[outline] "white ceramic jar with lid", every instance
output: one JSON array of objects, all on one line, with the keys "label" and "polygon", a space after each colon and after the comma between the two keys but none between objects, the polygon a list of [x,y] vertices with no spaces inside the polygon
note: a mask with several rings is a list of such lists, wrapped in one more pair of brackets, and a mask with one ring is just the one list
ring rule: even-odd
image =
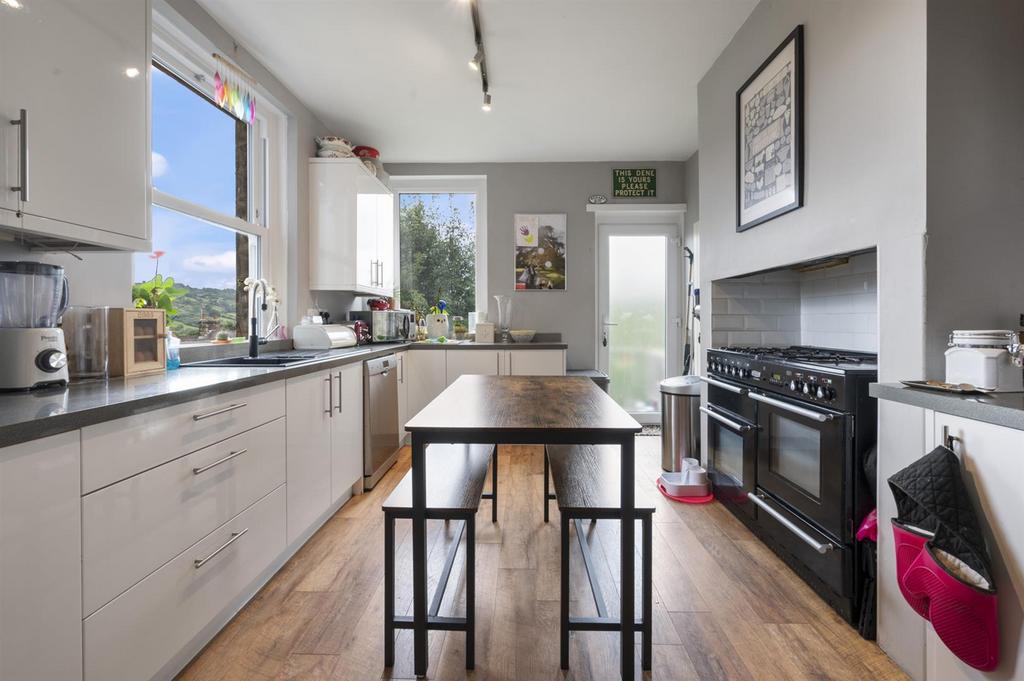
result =
[{"label": "white ceramic jar with lid", "polygon": [[999,392],[1024,392],[1024,374],[1021,367],[1022,350],[1016,332],[1008,330],[954,330],[949,337],[949,347],[945,353],[946,382],[955,384],[966,383],[981,389]]}]

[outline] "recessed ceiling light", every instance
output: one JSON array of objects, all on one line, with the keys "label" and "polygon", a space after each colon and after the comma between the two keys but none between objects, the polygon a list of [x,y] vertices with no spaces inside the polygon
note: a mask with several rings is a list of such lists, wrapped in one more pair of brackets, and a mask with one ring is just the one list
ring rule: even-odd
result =
[{"label": "recessed ceiling light", "polygon": [[130,67],[125,70],[125,75],[129,78],[134,78],[140,75],[140,70],[135,67]]},{"label": "recessed ceiling light", "polygon": [[23,7],[22,3],[18,0],[0,0],[0,4],[2,4],[13,9],[20,9]]},{"label": "recessed ceiling light", "polygon": [[483,103],[481,107],[484,112],[489,112],[492,110],[491,101],[491,96],[489,93],[485,93],[484,96]]}]

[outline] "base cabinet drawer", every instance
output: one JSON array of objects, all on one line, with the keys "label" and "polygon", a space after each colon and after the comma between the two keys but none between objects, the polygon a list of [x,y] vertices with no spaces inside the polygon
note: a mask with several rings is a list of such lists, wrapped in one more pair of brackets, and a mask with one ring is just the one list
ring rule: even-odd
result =
[{"label": "base cabinet drawer", "polygon": [[85,681],[109,681],[113,679],[151,679],[208,624],[249,586],[285,549],[285,489],[283,485],[180,554],[151,575],[84,620]]},{"label": "base cabinet drawer", "polygon": [[148,575],[166,562],[285,482],[285,419],[281,418],[92,493],[82,499],[84,612],[87,616]]},{"label": "base cabinet drawer", "polygon": [[87,427],[82,430],[82,494],[88,493],[273,420],[285,415],[285,390],[283,380],[275,383],[230,392]]}]

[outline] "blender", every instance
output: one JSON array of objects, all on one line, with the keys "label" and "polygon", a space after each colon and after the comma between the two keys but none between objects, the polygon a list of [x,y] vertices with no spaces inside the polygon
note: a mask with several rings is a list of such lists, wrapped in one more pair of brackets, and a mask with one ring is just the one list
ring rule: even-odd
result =
[{"label": "blender", "polygon": [[8,262],[0,262],[0,358],[0,390],[25,390],[54,385],[66,385],[68,381],[67,358],[63,331],[57,326],[68,305],[69,290],[63,267],[37,262]]}]

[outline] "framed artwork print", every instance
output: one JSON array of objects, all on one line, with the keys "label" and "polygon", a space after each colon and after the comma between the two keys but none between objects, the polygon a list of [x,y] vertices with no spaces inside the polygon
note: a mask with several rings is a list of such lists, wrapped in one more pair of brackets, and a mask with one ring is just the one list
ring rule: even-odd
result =
[{"label": "framed artwork print", "polygon": [[516,214],[514,218],[515,236],[515,279],[514,286],[516,291],[545,290],[566,290],[566,251],[567,237],[566,214]]},{"label": "framed artwork print", "polygon": [[737,156],[737,232],[743,231],[803,206],[803,119],[804,109],[803,26],[799,25],[739,89],[736,96]]}]

